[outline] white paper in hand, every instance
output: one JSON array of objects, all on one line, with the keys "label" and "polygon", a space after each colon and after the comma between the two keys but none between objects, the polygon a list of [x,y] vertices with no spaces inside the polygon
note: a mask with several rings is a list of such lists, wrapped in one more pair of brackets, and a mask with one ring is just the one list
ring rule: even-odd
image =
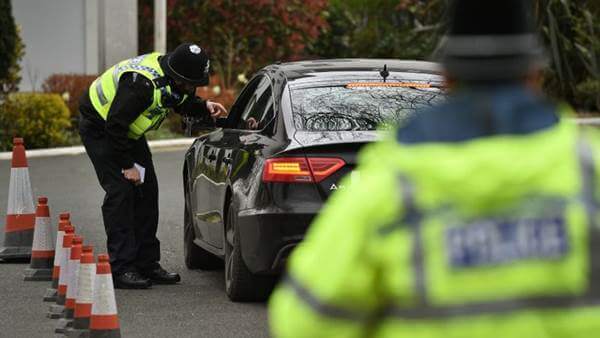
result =
[{"label": "white paper in hand", "polygon": [[140,177],[140,184],[143,183],[144,183],[145,175],[145,168],[137,163],[134,163],[134,167],[138,170]]}]

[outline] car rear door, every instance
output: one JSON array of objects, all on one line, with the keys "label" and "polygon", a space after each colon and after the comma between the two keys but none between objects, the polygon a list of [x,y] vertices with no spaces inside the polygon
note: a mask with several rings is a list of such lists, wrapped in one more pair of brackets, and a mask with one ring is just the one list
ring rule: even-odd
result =
[{"label": "car rear door", "polygon": [[[210,167],[208,176],[202,179],[202,183],[198,185],[198,194],[205,197],[198,209],[202,217],[207,242],[217,248],[223,248],[224,209],[227,189],[231,176],[247,172],[244,168],[253,164],[257,153],[262,146],[260,130],[264,128],[267,123],[266,119],[273,116],[273,104],[271,87],[269,78],[263,75],[259,75],[250,82],[232,108],[227,123],[227,127],[221,131],[210,134],[204,143]],[[270,110],[270,114],[265,113]]]},{"label": "car rear door", "polygon": [[200,137],[195,141],[194,148],[195,150],[193,155],[194,161],[189,161],[191,170],[190,175],[189,189],[190,193],[189,199],[191,214],[195,228],[197,237],[206,243],[210,243],[210,235],[208,231],[208,224],[216,215],[213,205],[213,201],[211,197],[212,184],[210,182],[214,180],[216,175],[216,157],[218,150],[206,144],[209,139],[221,138],[222,130],[218,130],[214,132]]}]

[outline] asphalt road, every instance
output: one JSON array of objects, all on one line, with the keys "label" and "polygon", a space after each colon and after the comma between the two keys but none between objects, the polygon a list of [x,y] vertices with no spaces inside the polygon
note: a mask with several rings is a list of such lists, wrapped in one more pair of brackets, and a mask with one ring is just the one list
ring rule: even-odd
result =
[{"label": "asphalt road", "polygon": [[[116,295],[122,336],[129,337],[268,337],[266,304],[242,304],[230,302],[224,292],[224,271],[210,272],[188,271],[183,264],[182,225],[183,198],[181,179],[181,172],[184,149],[154,151],[154,159],[160,187],[160,215],[159,234],[162,250],[161,264],[167,269],[179,272],[183,277],[180,285],[155,286],[150,290],[117,290]],[[84,242],[94,244],[96,253],[105,251],[105,236],[101,219],[100,207],[104,194],[99,186],[87,155],[29,159],[29,164],[34,196],[43,195],[48,196],[53,225],[57,223],[58,212],[70,211],[78,233],[84,236]],[[28,264],[0,264],[0,337],[52,337],[56,321],[45,318],[48,304],[41,301],[49,282],[23,282],[22,272]],[[0,161],[0,243],[3,243],[3,224],[5,219],[10,171],[10,161]]]}]

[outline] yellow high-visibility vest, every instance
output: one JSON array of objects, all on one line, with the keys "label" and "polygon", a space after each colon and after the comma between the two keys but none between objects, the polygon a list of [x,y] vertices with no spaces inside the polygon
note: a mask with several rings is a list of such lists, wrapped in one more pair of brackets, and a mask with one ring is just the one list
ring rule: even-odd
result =
[{"label": "yellow high-visibility vest", "polygon": [[[169,108],[163,106],[162,100],[164,95],[170,95],[172,90],[169,85],[158,88],[153,80],[163,77],[164,73],[159,64],[158,60],[161,54],[157,53],[151,53],[120,62],[107,70],[92,83],[89,89],[89,94],[92,104],[101,117],[106,121],[111,104],[116,94],[120,77],[124,74],[130,72],[135,72],[149,79],[155,87],[153,97],[153,102],[134,122],[130,124],[128,136],[133,139],[138,139],[148,131],[158,129],[168,114]],[[184,101],[186,97],[184,95],[179,103]]]}]

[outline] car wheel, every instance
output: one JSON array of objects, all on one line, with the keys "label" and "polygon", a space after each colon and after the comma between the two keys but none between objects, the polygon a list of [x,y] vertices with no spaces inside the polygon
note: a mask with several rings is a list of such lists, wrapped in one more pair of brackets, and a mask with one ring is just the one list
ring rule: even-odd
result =
[{"label": "car wheel", "polygon": [[258,275],[251,273],[244,262],[242,256],[240,246],[239,232],[237,228],[237,214],[235,206],[231,205],[228,210],[225,231],[225,286],[228,297],[235,302],[260,301],[265,301],[269,296],[275,284],[275,277]]},{"label": "car wheel", "polygon": [[184,256],[185,264],[188,269],[192,269],[213,270],[221,268],[223,265],[223,261],[209,252],[203,249],[194,243],[195,235],[188,207],[186,202],[184,216]]}]

